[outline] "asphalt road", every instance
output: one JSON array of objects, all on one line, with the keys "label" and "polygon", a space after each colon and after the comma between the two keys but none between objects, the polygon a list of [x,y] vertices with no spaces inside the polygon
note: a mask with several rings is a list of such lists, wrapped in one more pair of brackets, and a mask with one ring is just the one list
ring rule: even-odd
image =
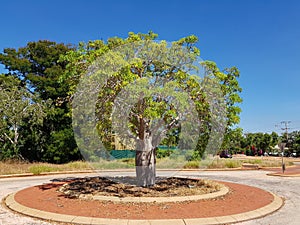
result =
[{"label": "asphalt road", "polygon": [[[278,211],[265,217],[259,219],[238,223],[241,225],[255,225],[259,224],[264,225],[300,225],[300,197],[299,193],[300,181],[300,177],[283,177],[267,176],[265,171],[251,171],[233,171],[229,172],[225,171],[202,171],[198,172],[192,171],[168,172],[158,172],[158,176],[170,176],[174,175],[199,177],[204,178],[241,183],[261,188],[272,192],[285,199],[285,205]],[[0,199],[4,198],[8,194],[28,187],[44,183],[47,183],[54,179],[59,179],[69,177],[79,177],[100,175],[105,176],[123,176],[134,175],[130,172],[101,172],[103,173],[91,174],[56,175],[16,178],[10,178],[0,179]],[[0,225],[52,225],[57,223],[49,223],[16,214],[10,211],[1,204],[0,211]]]}]

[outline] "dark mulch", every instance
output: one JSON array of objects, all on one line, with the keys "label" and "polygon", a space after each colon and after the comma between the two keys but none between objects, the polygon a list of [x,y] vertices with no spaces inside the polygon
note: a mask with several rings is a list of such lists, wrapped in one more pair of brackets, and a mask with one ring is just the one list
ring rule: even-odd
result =
[{"label": "dark mulch", "polygon": [[173,178],[157,178],[157,181],[155,185],[150,187],[139,187],[135,185],[135,177],[118,177],[109,179],[104,177],[89,177],[85,178],[79,178],[71,181],[65,184],[58,190],[67,197],[72,198],[77,198],[81,195],[91,194],[94,195],[115,196],[120,197],[164,197],[179,196],[196,195],[210,193],[220,190],[221,186],[219,183],[212,181],[194,179],[171,177]]}]

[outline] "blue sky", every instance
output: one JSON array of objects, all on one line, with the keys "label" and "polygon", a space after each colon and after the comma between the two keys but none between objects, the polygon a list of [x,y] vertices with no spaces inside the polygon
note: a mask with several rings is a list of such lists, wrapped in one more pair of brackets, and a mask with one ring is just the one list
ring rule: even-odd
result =
[{"label": "blue sky", "polygon": [[[299,90],[300,76],[300,3],[296,0],[279,1],[275,0],[179,0],[153,0],[149,1],[121,0],[110,1],[82,0],[47,0],[41,1],[27,0],[9,0],[0,2],[1,14],[0,51],[7,47],[17,48],[25,46],[27,42],[45,39],[60,42],[77,44],[78,42],[99,39],[106,39],[113,36],[126,37],[129,31],[140,32],[147,32],[151,30],[159,34],[159,39],[172,41],[191,34],[196,34],[199,38],[198,46],[201,52],[201,59],[215,61],[220,68],[237,66],[242,74],[239,81],[243,91],[242,95],[244,102],[240,105],[242,109],[240,126],[247,132],[262,132],[281,131],[274,126],[284,120],[290,120],[292,128],[300,130],[300,95]],[[0,68],[0,72],[5,70]]]}]

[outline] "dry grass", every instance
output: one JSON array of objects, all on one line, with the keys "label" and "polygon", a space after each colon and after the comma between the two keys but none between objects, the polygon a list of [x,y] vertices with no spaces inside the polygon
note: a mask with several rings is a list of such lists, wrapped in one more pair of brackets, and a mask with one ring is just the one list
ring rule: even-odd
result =
[{"label": "dry grass", "polygon": [[157,159],[157,163],[156,167],[159,169],[170,169],[168,168],[176,169],[180,169],[184,167],[184,165],[188,162],[183,158],[185,157],[178,157],[175,159],[170,158],[166,157],[166,158]]},{"label": "dry grass", "polygon": [[[186,162],[183,167],[183,168],[188,169],[195,169],[202,168],[215,169],[236,168],[241,168],[244,163],[257,165],[260,167],[281,167],[281,158],[272,158],[274,157],[262,158],[255,157],[247,158],[234,158],[230,159],[218,158],[217,156],[217,158],[198,161],[192,161]],[[285,158],[284,161],[287,167],[293,165],[293,164],[292,160],[288,159]],[[171,164],[170,161],[169,164]]]},{"label": "dry grass", "polygon": [[[18,174],[31,173],[36,174],[40,174],[46,172],[73,171],[78,171],[94,169],[127,169],[129,168],[134,169],[134,159],[124,159],[120,160],[108,161],[104,160],[96,163],[89,163],[82,161],[71,162],[66,164],[59,165],[44,163],[28,163],[20,161],[0,161],[0,175]],[[248,157],[228,159],[223,159],[217,158],[213,159],[209,159],[198,161],[190,161],[188,162],[181,158],[180,157],[175,159],[167,158],[157,159],[157,169],[183,169],[181,168],[190,169],[207,168],[212,169],[235,168],[241,167],[243,163],[257,164],[260,167],[281,167],[281,158],[267,157],[262,158],[256,157]],[[286,158],[284,159],[286,166],[290,166],[294,164],[291,159]]]},{"label": "dry grass", "polygon": [[31,173],[36,174],[40,174],[44,172],[49,172],[70,171],[75,171],[86,170],[91,169],[91,167],[88,163],[81,161],[71,162],[66,164],[58,165],[46,163],[30,163],[19,161],[7,161],[3,162],[0,162],[0,175],[20,174]]},{"label": "dry grass", "polygon": [[208,166],[209,169],[214,169],[231,168],[238,168],[242,166],[242,162],[240,160],[232,159],[215,159],[217,160],[213,160]]},{"label": "dry grass", "polygon": [[21,174],[29,172],[28,169],[31,164],[26,163],[22,162],[8,161],[4,162],[0,161],[0,175],[18,174]]},{"label": "dry grass", "polygon": [[[257,158],[256,159],[252,159],[240,160],[244,163],[256,164],[260,166],[261,167],[281,167],[282,165],[282,163],[281,158],[265,158],[261,159]],[[284,160],[286,166],[290,166],[294,164],[293,163],[291,160],[285,159]]]}]

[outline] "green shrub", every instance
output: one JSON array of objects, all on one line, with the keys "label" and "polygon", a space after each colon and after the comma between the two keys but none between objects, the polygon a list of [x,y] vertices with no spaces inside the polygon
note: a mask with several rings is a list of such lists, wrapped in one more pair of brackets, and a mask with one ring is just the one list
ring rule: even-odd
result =
[{"label": "green shrub", "polygon": [[92,165],[93,168],[96,169],[119,169],[134,168],[134,163],[130,163],[132,162],[129,160],[135,160],[133,159],[119,159],[117,160],[109,160],[111,161],[105,160],[101,160],[97,162],[93,162]]},{"label": "green shrub", "polygon": [[188,162],[184,165],[185,170],[186,169],[195,169],[199,168],[200,164],[200,162],[198,161],[190,161]]},{"label": "green shrub", "polygon": [[135,164],[135,158],[124,158],[120,160],[122,163],[125,163],[129,165],[134,166]]},{"label": "green shrub", "polygon": [[34,165],[30,167],[29,168],[29,172],[35,174],[33,175],[37,175],[45,172],[51,172],[56,171],[59,169],[57,168],[52,167],[45,165]]},{"label": "green shrub", "polygon": [[248,148],[245,153],[247,155],[245,156],[250,156],[251,152]]},{"label": "green shrub", "polygon": [[70,170],[82,170],[91,169],[91,167],[87,162],[81,161],[75,161],[73,162],[68,163],[64,166],[67,168],[70,168]]},{"label": "green shrub", "polygon": [[225,163],[225,167],[228,168],[237,168],[242,166],[242,165],[241,161],[235,160],[226,160]]},{"label": "green shrub", "polygon": [[172,159],[169,157],[158,159],[157,158],[157,163],[156,165],[157,169],[180,169],[187,163],[183,156],[179,157],[176,158],[178,159]]},{"label": "green shrub", "polygon": [[241,167],[242,163],[241,161],[233,159],[218,159],[211,161],[208,165],[207,167],[210,169],[214,169],[231,168],[236,168]]},{"label": "green shrub", "polygon": [[262,159],[249,159],[247,160],[242,160],[243,163],[258,164],[262,164],[263,163]]},{"label": "green shrub", "polygon": [[173,150],[163,149],[157,149],[156,152],[156,157],[158,158],[162,158],[169,157],[173,152]]}]

